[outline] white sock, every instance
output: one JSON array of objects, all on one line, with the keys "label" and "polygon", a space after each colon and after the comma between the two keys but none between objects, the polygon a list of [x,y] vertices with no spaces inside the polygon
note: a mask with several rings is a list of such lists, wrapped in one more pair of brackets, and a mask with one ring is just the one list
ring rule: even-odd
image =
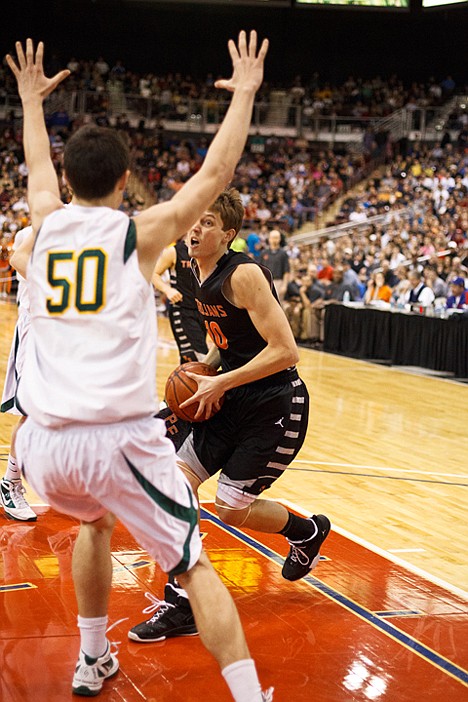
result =
[{"label": "white sock", "polygon": [[222,674],[230,690],[235,702],[262,702],[262,692],[255,665],[253,659],[244,659],[229,665],[222,670]]},{"label": "white sock", "polygon": [[82,617],[78,615],[77,619],[81,637],[81,650],[88,656],[92,658],[97,658],[101,656],[105,653],[107,646],[106,632],[108,620],[107,616],[102,617],[88,618]]},{"label": "white sock", "polygon": [[16,458],[9,454],[8,458],[7,469],[5,474],[4,479],[8,481],[15,480],[21,480],[21,474],[18,466],[17,465]]}]

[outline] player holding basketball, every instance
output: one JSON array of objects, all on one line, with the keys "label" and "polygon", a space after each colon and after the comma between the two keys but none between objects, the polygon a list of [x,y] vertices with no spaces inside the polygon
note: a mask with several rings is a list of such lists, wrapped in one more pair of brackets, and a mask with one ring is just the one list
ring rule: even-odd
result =
[{"label": "player holding basketball", "polygon": [[[206,330],[194,299],[193,278],[190,265],[190,258],[185,240],[179,240],[176,244],[165,249],[158,260],[153,276],[152,281],[155,288],[166,295],[169,303],[169,319],[172,331],[179,350],[180,363],[201,360],[208,351],[206,340]],[[166,283],[161,276],[168,270],[170,271],[170,284]]]},{"label": "player holding basketball", "polygon": [[[176,434],[169,418],[168,432],[178,443],[177,460],[196,492],[201,483],[220,471],[215,503],[219,517],[229,525],[285,535],[291,548],[281,571],[287,580],[301,579],[318,563],[320,546],[329,534],[330,522],[323,514],[301,519],[276,502],[257,498],[280,477],[299,451],[305,438],[308,419],[308,393],[294,366],[298,359],[297,348],[287,319],[273,291],[271,273],[244,254],[232,251],[229,246],[241,228],[244,210],[237,190],[228,189],[206,210],[189,232],[187,242],[196,282],[195,298],[214,344],[205,360],[216,368],[221,363],[222,372],[215,377],[187,374],[198,381],[198,389],[192,398],[181,404],[182,409],[196,401],[200,403],[196,418],[209,418],[214,407],[225,393],[224,405],[210,420],[192,424],[178,422],[181,429]],[[132,640],[148,642],[174,636],[194,634],[197,630],[186,594],[176,581],[170,580],[165,589],[165,601],[151,619],[136,626],[128,634]]]},{"label": "player holding basketball", "polygon": [[196,212],[198,218],[232,176],[247,137],[255,93],[261,83],[267,42],[257,51],[255,31],[247,44],[245,32],[240,32],[238,45],[228,42],[234,69],[232,79],[216,83],[234,92],[230,107],[199,172],[168,202],[153,206],[133,220],[119,210],[128,177],[129,150],[116,131],[94,126],[83,127],[70,138],[64,152],[64,172],[74,195],[74,204],[63,208],[44,121],[43,101],[70,72],[65,70],[48,79],[43,73],[43,43],[34,52],[32,40],[16,45],[18,64],[8,55],[7,61],[16,78],[24,112],[24,148],[29,171],[28,197],[35,239],[32,255],[26,247],[15,252],[15,268],[27,274],[31,303],[31,326],[24,369],[16,398],[28,417],[16,436],[18,462],[36,492],[51,506],[80,520],[80,530],[73,553],[73,577],[77,599],[81,646],[71,688],[76,695],[93,696],[99,693],[105,680],[116,673],[119,665],[106,637],[107,611],[112,575],[110,544],[115,514],[166,572],[176,575],[189,593],[202,640],[217,659],[235,702],[259,702],[271,698],[271,692],[262,693],[254,664],[247,647],[235,605],[203,551],[197,524],[197,506],[193,493],[176,464],[174,447],[165,435],[164,423],[155,417],[156,400],[154,389],[156,334],[154,297],[150,283],[155,264],[163,247],[187,233]]}]

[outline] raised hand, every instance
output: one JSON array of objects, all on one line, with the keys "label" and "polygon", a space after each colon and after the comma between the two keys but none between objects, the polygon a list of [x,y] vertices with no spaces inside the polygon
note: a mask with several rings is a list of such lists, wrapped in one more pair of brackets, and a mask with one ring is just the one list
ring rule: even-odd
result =
[{"label": "raised hand", "polygon": [[19,94],[23,103],[37,99],[44,100],[57,86],[61,82],[70,75],[70,71],[66,69],[59,72],[52,78],[48,78],[44,75],[43,64],[43,60],[44,46],[43,42],[39,42],[35,55],[32,39],[26,39],[26,53],[24,53],[21,42],[16,42],[17,64],[9,54],[6,55],[6,60],[17,81]]},{"label": "raised hand", "polygon": [[237,47],[233,40],[229,40],[228,45],[229,52],[233,63],[233,75],[229,80],[225,79],[218,80],[214,84],[216,88],[225,89],[231,92],[241,88],[257,91],[261,84],[263,79],[263,70],[264,60],[268,50],[269,43],[267,39],[264,40],[257,55],[257,34],[254,30],[250,32],[249,44],[247,47],[247,39],[245,30],[240,32]]}]

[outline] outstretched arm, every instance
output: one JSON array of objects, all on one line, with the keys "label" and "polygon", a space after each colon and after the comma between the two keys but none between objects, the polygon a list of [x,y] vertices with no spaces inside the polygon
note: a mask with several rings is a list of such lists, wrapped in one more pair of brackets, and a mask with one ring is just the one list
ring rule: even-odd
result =
[{"label": "outstretched arm", "polygon": [[[37,231],[47,210],[56,209],[60,204],[58,180],[50,154],[50,145],[44,118],[43,101],[70,72],[64,69],[51,78],[44,76],[43,65],[44,44],[40,41],[35,53],[32,40],[26,39],[26,54],[20,42],[16,42],[17,64],[10,55],[6,55],[6,60],[17,81],[19,94],[22,102],[24,119],[23,138],[26,161],[28,168],[28,199],[33,227]],[[38,194],[44,192],[50,195],[45,197],[37,198]],[[58,203],[53,207],[54,200]]]},{"label": "outstretched arm", "polygon": [[250,124],[255,94],[262,82],[264,61],[268,48],[268,41],[264,40],[257,55],[257,36],[255,31],[251,31],[248,45],[246,34],[243,30],[239,35],[238,46],[231,39],[228,44],[233,66],[233,76],[228,80],[216,81],[216,87],[226,89],[233,93],[231,103],[222,124],[209,148],[202,167],[169,202],[153,206],[139,215],[135,220],[138,236],[140,258],[154,259],[163,247],[184,235],[212,203],[232,178],[235,168],[244,148]]}]

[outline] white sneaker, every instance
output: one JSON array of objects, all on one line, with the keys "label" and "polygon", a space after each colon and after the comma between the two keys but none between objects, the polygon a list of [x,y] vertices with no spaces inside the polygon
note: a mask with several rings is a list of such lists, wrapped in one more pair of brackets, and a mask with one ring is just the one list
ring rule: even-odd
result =
[{"label": "white sneaker", "polygon": [[89,657],[81,649],[79,656],[74,675],[72,685],[72,692],[77,695],[86,696],[95,696],[99,694],[103,686],[104,680],[116,674],[119,668],[119,663],[116,655],[111,653],[109,641],[107,643],[107,648],[105,653],[97,659]]},{"label": "white sneaker", "polygon": [[7,516],[15,520],[31,522],[37,520],[37,515],[30,507],[24,496],[26,492],[21,480],[13,480],[9,481],[4,478],[0,481],[0,496],[2,504]]}]

